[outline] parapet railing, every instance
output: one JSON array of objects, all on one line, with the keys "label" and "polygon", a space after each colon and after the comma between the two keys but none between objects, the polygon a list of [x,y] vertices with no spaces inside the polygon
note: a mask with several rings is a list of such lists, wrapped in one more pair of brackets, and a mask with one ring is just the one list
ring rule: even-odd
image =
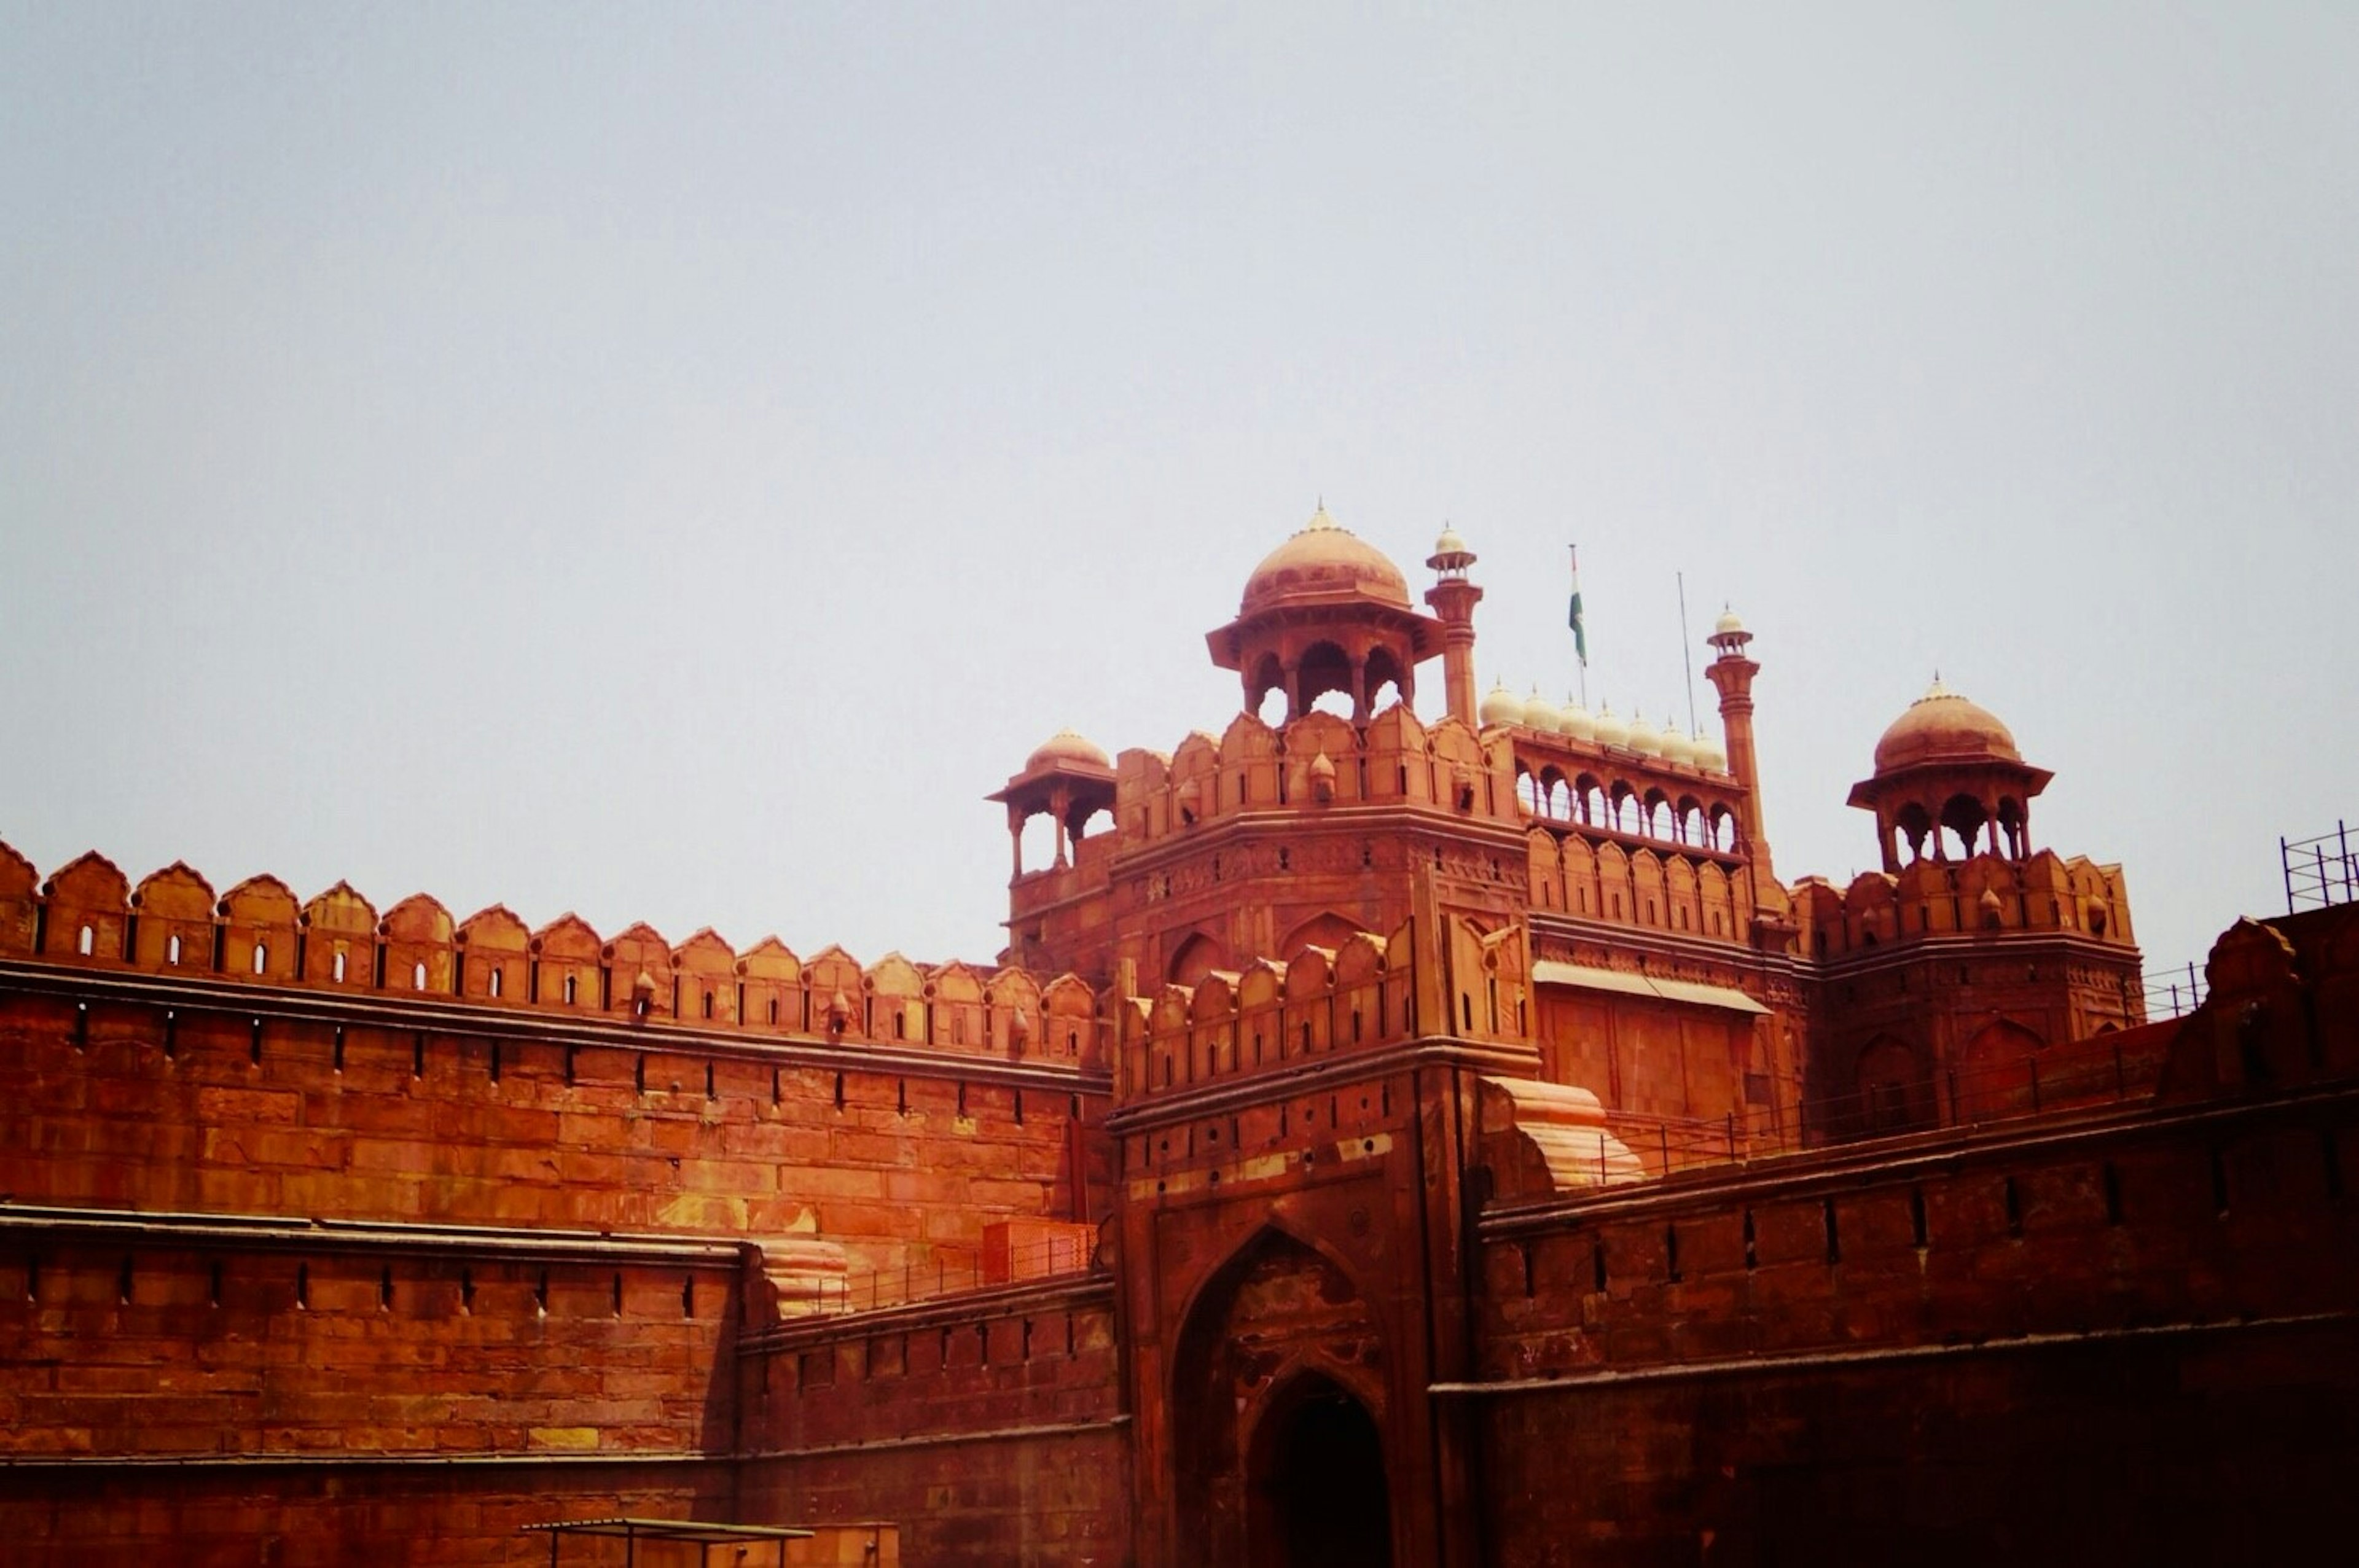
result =
[{"label": "parapet railing", "polygon": [[831,1281],[809,1301],[809,1315],[838,1315],[908,1304],[992,1287],[1083,1275],[1093,1271],[1093,1241],[1077,1233],[998,1249],[988,1248],[961,1258],[939,1252],[927,1263],[909,1261],[901,1267],[853,1272]]},{"label": "parapet railing", "polygon": [[2280,854],[2288,914],[2301,910],[2359,901],[2359,851],[2354,849],[2346,822],[2339,820],[2332,832],[2299,840],[2280,839]]},{"label": "parapet railing", "polygon": [[2060,1111],[2140,1102],[2150,1097],[2168,1047],[2165,1042],[2124,1037],[2117,1031],[1984,1068],[1946,1070],[1936,1077],[1881,1082],[1852,1093],[1814,1097],[1782,1114],[1764,1107],[1712,1119],[1609,1111],[1606,1127],[1627,1152],[1616,1159],[1602,1138],[1597,1153],[1599,1184],[1632,1179],[1631,1157],[1644,1179],[1839,1143],[1937,1130],[1969,1130]]}]

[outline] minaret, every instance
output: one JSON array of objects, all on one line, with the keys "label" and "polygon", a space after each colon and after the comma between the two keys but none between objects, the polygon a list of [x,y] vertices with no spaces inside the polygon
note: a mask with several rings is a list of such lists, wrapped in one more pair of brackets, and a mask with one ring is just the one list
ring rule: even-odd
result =
[{"label": "minaret", "polygon": [[1752,721],[1754,708],[1750,687],[1760,667],[1744,651],[1753,637],[1732,610],[1720,616],[1709,642],[1718,653],[1705,673],[1719,693],[1729,770],[1745,787],[1741,821],[1757,886],[1775,885],[1770,849],[1764,829],[1764,814]]},{"label": "minaret", "polygon": [[1476,685],[1473,656],[1475,636],[1473,619],[1474,607],[1483,598],[1483,590],[1467,579],[1467,569],[1477,558],[1455,530],[1446,524],[1426,563],[1439,579],[1424,598],[1444,627],[1443,652],[1447,711],[1472,729],[1478,725]]}]

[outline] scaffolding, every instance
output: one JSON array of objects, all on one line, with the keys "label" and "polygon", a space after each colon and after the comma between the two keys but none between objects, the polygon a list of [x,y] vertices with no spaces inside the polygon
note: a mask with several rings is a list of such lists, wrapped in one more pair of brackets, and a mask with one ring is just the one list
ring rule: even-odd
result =
[{"label": "scaffolding", "polygon": [[2359,855],[2355,855],[2345,821],[2339,820],[2332,832],[2299,840],[2280,839],[2280,855],[2288,914],[2359,900]]}]

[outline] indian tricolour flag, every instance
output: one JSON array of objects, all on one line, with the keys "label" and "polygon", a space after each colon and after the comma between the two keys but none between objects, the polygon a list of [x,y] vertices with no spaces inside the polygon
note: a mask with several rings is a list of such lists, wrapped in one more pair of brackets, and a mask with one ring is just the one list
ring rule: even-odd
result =
[{"label": "indian tricolour flag", "polygon": [[1587,663],[1587,654],[1582,595],[1579,583],[1577,557],[1577,546],[1569,546],[1571,556],[1571,583],[1569,613],[1569,625],[1575,637],[1577,654],[1584,669]]}]

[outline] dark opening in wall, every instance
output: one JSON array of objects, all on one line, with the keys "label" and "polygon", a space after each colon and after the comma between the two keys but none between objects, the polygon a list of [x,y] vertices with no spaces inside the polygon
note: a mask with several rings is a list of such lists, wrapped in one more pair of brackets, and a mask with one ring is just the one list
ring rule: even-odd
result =
[{"label": "dark opening in wall", "polygon": [[1679,1238],[1676,1224],[1666,1227],[1665,1240],[1667,1281],[1671,1283],[1680,1283],[1682,1279],[1680,1262]]},{"label": "dark opening in wall", "polygon": [[1825,1240],[1826,1261],[1832,1265],[1841,1262],[1841,1249],[1839,1226],[1835,1202],[1830,1198],[1821,1201],[1822,1220]]},{"label": "dark opening in wall", "polygon": [[1592,1260],[1593,1292],[1603,1292],[1607,1288],[1608,1280],[1606,1256],[1602,1237],[1593,1239]]},{"label": "dark opening in wall", "polygon": [[2014,1176],[2003,1177],[2002,1190],[2003,1203],[2007,1230],[2010,1237],[2019,1238],[2024,1233],[2019,1189]]},{"label": "dark opening in wall", "polygon": [[1748,1271],[1757,1267],[1757,1254],[1756,1227],[1753,1212],[1749,1207],[1743,1211],[1742,1234],[1744,1265]]},{"label": "dark opening in wall", "polygon": [[223,1277],[223,1266],[219,1260],[211,1260],[209,1271],[209,1305],[217,1308],[222,1304]]},{"label": "dark opening in wall", "polygon": [[2108,1160],[2102,1166],[2102,1184],[2107,1222],[2111,1225],[2120,1225],[2123,1219],[2121,1183],[2117,1167]]},{"label": "dark opening in wall", "polygon": [[1928,1217],[1922,1188],[1911,1186],[1910,1195],[1910,1208],[1912,1240],[1914,1247],[1923,1250],[1929,1245]]}]

